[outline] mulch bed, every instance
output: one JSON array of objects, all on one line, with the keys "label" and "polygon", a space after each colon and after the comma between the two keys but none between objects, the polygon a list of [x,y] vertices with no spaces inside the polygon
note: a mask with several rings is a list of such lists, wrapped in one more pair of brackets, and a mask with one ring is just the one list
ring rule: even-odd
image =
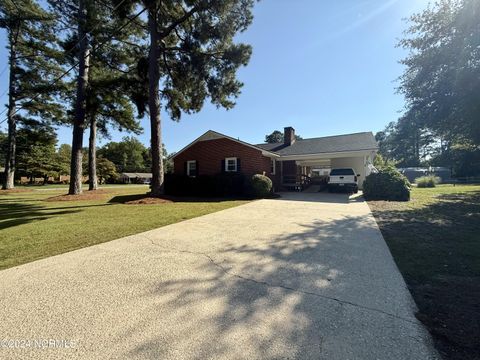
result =
[{"label": "mulch bed", "polygon": [[45,201],[53,202],[60,201],[74,201],[97,200],[103,200],[105,197],[109,192],[106,190],[97,190],[93,191],[86,191],[79,195],[69,195],[67,194],[55,196],[45,199]]},{"label": "mulch bed", "polygon": [[5,190],[1,189],[0,190],[0,194],[5,194],[5,195],[13,193],[18,193],[31,192],[32,190],[33,189],[16,188],[12,189]]},{"label": "mulch bed", "polygon": [[157,204],[171,203],[175,202],[169,199],[156,197],[145,197],[143,198],[142,198],[126,202],[125,203],[125,204],[134,205],[146,205]]}]

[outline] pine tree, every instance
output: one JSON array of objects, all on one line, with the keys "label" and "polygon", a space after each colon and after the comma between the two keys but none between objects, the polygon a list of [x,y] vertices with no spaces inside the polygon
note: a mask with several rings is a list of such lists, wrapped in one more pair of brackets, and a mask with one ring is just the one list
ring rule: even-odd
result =
[{"label": "pine tree", "polygon": [[75,0],[64,1],[56,0],[49,0],[50,4],[60,16],[59,22],[66,25],[63,35],[66,39],[64,46],[70,61],[74,66],[78,64],[78,72],[75,79],[76,91],[74,107],[71,171],[69,194],[79,194],[82,190],[83,133],[86,127],[90,126],[89,149],[89,190],[97,189],[96,172],[96,143],[97,127],[104,135],[108,136],[108,125],[138,133],[141,129],[135,119],[128,91],[134,75],[133,61],[137,56],[131,57],[132,52],[131,48],[137,47],[136,43],[138,30],[124,19],[113,17],[112,13],[115,9],[111,1]]},{"label": "pine tree", "polygon": [[0,0],[0,27],[6,30],[8,42],[7,46],[9,53],[9,64],[8,103],[7,107],[8,135],[3,189],[10,189],[14,187],[14,180],[16,164],[16,148],[17,126],[27,120],[40,119],[45,122],[52,121],[61,121],[63,114],[63,109],[59,104],[57,97],[60,85],[53,82],[59,75],[61,70],[56,61],[59,55],[54,45],[54,38],[52,30],[53,17],[33,0]]},{"label": "pine tree", "polygon": [[[138,2],[132,1],[128,3],[133,11],[136,3],[147,9],[149,44],[148,53],[139,62],[139,72],[148,86],[148,102],[151,132],[152,174],[151,195],[156,196],[163,194],[163,168],[160,113],[163,106],[173,120],[179,121],[182,113],[192,113],[200,111],[208,97],[215,106],[231,109],[235,104],[234,99],[239,95],[242,84],[236,78],[236,72],[240,66],[247,65],[251,54],[251,46],[234,43],[234,36],[248,27],[252,20],[252,8],[255,0],[205,0],[201,1],[155,0],[144,0]],[[142,108],[142,99],[138,98],[137,105]]]},{"label": "pine tree", "polygon": [[[97,190],[96,151],[97,128],[104,137],[109,137],[109,128],[113,127],[121,131],[125,130],[138,134],[142,131],[139,123],[136,119],[132,104],[130,87],[136,76],[136,62],[137,55],[135,51],[135,46],[121,41],[137,40],[132,30],[121,34],[112,34],[112,46],[104,47],[96,51],[94,46],[91,54],[90,69],[90,82],[86,102],[86,111],[90,129],[88,165],[89,190]],[[116,27],[118,22],[112,22],[111,31]],[[104,36],[109,36],[108,30]]]}]

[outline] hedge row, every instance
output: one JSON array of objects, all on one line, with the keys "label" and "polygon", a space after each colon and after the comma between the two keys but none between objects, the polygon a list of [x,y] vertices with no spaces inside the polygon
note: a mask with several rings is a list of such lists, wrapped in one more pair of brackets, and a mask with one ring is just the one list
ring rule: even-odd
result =
[{"label": "hedge row", "polygon": [[166,195],[181,196],[208,197],[236,197],[240,196],[253,197],[265,197],[272,192],[272,183],[270,179],[263,175],[255,175],[251,178],[247,178],[243,174],[237,173],[222,173],[214,176],[206,175],[200,175],[195,177],[191,177],[184,175],[166,174],[164,185]]}]

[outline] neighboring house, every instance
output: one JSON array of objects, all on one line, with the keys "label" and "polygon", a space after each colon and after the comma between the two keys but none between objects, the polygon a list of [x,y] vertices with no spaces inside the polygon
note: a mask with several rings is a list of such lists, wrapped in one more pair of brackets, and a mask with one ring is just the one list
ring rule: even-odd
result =
[{"label": "neighboring house", "polygon": [[120,181],[127,184],[133,183],[134,184],[142,184],[140,183],[146,184],[150,184],[152,178],[152,174],[150,173],[121,173],[120,177]]},{"label": "neighboring house", "polygon": [[406,176],[408,180],[413,184],[417,178],[430,175],[436,176],[440,178],[442,182],[450,182],[452,179],[451,169],[444,167],[410,167],[406,168],[398,168],[399,172]]},{"label": "neighboring house", "polygon": [[248,176],[259,173],[267,175],[272,179],[275,189],[287,189],[298,188],[298,185],[307,185],[310,181],[311,176],[319,173],[326,174],[325,169],[344,167],[353,168],[360,176],[358,185],[362,188],[363,181],[370,171],[377,149],[377,144],[371,132],[295,140],[295,130],[291,127],[285,127],[284,132],[284,143],[259,144],[255,145],[209,130],[173,156],[175,174],[182,174],[190,176],[205,175],[213,175],[223,172],[239,172]]}]

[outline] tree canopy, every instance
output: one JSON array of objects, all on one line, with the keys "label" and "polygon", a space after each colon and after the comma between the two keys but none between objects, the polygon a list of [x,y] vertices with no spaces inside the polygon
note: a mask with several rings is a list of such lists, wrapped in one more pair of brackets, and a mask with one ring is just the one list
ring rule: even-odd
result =
[{"label": "tree canopy", "polygon": [[[284,141],[284,133],[278,130],[274,130],[271,134],[265,135],[265,140],[263,140],[267,143],[283,143]],[[297,135],[295,135],[295,139],[297,140],[301,140],[302,138],[301,136]]]},{"label": "tree canopy", "polygon": [[55,45],[55,38],[53,30],[54,19],[52,15],[33,0],[0,0],[0,28],[6,29],[7,37],[7,47],[9,55],[8,65],[9,71],[7,112],[5,121],[8,121],[8,129],[7,146],[5,158],[5,174],[3,188],[8,189],[13,188],[16,165],[16,146],[17,126],[32,120],[45,122],[54,121],[59,121],[64,117],[63,104],[58,98],[59,84],[55,84],[53,80],[59,76],[62,70],[56,61],[60,55]]},{"label": "tree canopy", "polygon": [[[248,64],[252,51],[251,46],[237,41],[237,35],[248,28],[253,19],[252,10],[255,0],[161,0],[49,0],[42,2],[31,0],[0,0],[0,26],[6,29],[10,49],[9,129],[6,154],[8,179],[12,186],[16,155],[15,150],[17,123],[22,116],[27,120],[44,121],[46,126],[59,123],[73,126],[72,147],[55,150],[55,144],[46,141],[41,147],[37,143],[31,150],[38,159],[52,157],[61,150],[62,163],[68,149],[71,155],[69,194],[79,194],[82,190],[83,161],[84,153],[83,141],[85,128],[90,127],[89,154],[89,179],[96,177],[96,130],[106,137],[110,126],[137,134],[142,130],[135,116],[149,115],[151,139],[149,149],[142,148],[130,138],[121,142],[134,146],[125,159],[125,151],[117,151],[122,145],[112,143],[103,152],[109,152],[117,169],[123,171],[130,169],[137,171],[145,164],[151,165],[152,176],[152,195],[161,195],[163,187],[163,162],[167,159],[162,143],[160,114],[163,109],[173,121],[179,121],[183,114],[200,112],[206,100],[225,109],[232,109],[243,85],[237,78],[237,69]],[[25,156],[22,161],[25,168],[34,169]],[[46,174],[47,164],[35,166]]]},{"label": "tree canopy", "polygon": [[480,16],[480,2],[475,0],[442,0],[435,3],[422,12],[414,15],[409,20],[409,27],[399,45],[408,51],[408,56],[400,62],[406,67],[404,73],[400,78],[399,92],[405,96],[406,102],[405,112],[398,120],[389,124],[385,129],[376,135],[381,153],[385,159],[395,161],[398,166],[413,166],[430,165],[451,167],[457,176],[480,174],[480,76],[480,24],[478,20]]},{"label": "tree canopy", "polygon": [[480,77],[478,76],[480,68],[480,28],[478,20],[480,16],[480,2],[476,0],[441,0],[420,13],[410,17],[410,25],[399,45],[409,51],[409,55],[400,62],[407,67],[400,79],[399,91],[404,94],[407,101],[407,111],[415,113],[416,117],[421,118],[424,125],[436,135],[449,142],[467,141],[480,145]]}]

